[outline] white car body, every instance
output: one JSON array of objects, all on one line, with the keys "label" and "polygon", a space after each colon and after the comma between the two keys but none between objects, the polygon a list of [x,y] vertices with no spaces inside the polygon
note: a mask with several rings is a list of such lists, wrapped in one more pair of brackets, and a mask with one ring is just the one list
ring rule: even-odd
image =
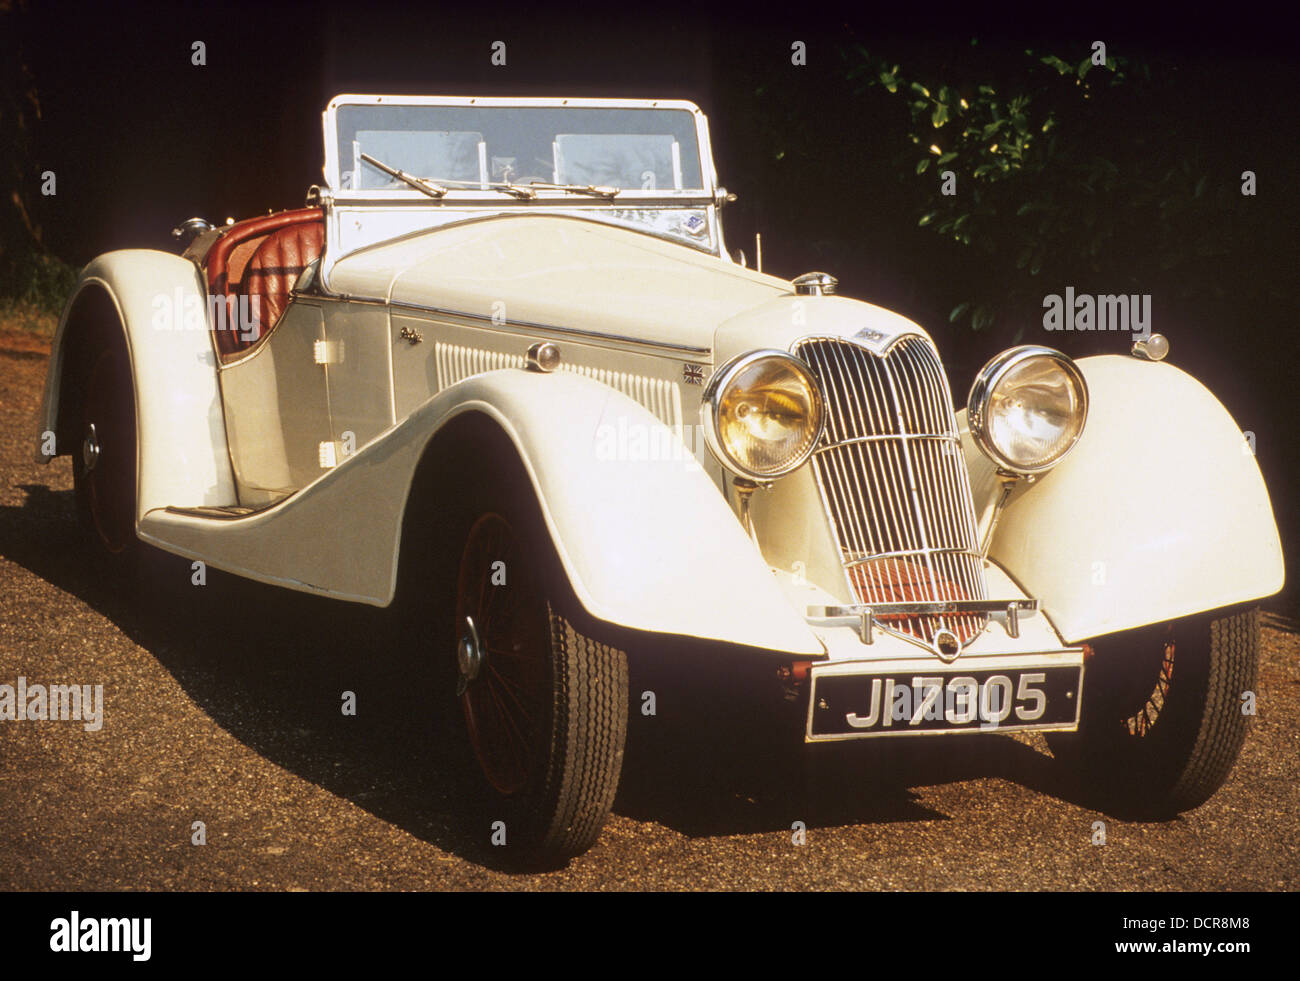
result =
[{"label": "white car body", "polygon": [[[55,338],[39,430],[60,433],[58,452],[75,452],[78,438],[61,415],[67,338],[88,290],[111,298],[131,363],[138,434],[136,534],[154,546],[265,583],[378,606],[390,604],[398,587],[403,528],[413,473],[450,422],[469,412],[492,421],[516,449],[573,592],[592,619],[629,630],[723,644],[784,663],[806,662],[815,678],[1072,668],[1079,674],[1090,638],[1269,596],[1283,584],[1281,549],[1266,489],[1237,424],[1209,391],[1176,367],[1126,355],[1080,361],[1090,394],[1088,422],[1074,450],[1051,473],[1015,485],[979,567],[984,599],[999,604],[951,663],[924,640],[863,622],[863,597],[852,592],[840,539],[811,461],[754,493],[746,529],[733,476],[699,438],[704,382],[729,359],[760,348],[791,352],[813,337],[880,359],[904,341],[932,352],[935,343],[921,327],[890,311],[746,268],[727,255],[705,117],[693,104],[645,100],[479,99],[340,96],[327,106],[325,184],[312,199],[323,208],[323,252],[299,278],[279,320],[250,347],[224,356],[206,319],[195,329],[159,328],[159,299],[210,311],[205,268],[192,258],[141,250],[108,253],[87,266]],[[421,107],[565,108],[681,112],[691,121],[700,187],[683,187],[674,142],[674,187],[622,190],[615,201],[539,188],[531,201],[467,186],[433,200],[411,187],[350,189],[338,114],[394,104]],[[954,515],[968,508],[982,538],[992,522],[999,485],[994,464],[976,446],[941,377],[929,379],[961,445],[947,477]],[[529,349],[548,343],[559,349],[557,370],[529,370]],[[871,502],[865,494],[858,506],[920,507],[926,502]],[[859,735],[815,733],[809,707],[808,741]],[[1040,728],[1074,729],[1078,712]]]}]

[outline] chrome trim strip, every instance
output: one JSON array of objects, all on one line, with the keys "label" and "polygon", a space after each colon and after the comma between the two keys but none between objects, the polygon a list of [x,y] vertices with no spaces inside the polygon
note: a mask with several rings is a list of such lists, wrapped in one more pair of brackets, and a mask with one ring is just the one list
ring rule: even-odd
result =
[{"label": "chrome trim strip", "polygon": [[455,317],[489,325],[494,329],[505,327],[532,332],[548,332],[564,336],[584,338],[611,343],[637,345],[661,351],[690,354],[707,358],[712,352],[712,348],[680,345],[614,334],[515,320],[493,322],[490,316],[400,301],[391,301],[339,293],[329,294],[310,294],[310,299],[384,306],[395,312],[409,311]]},{"label": "chrome trim strip", "polygon": [[855,617],[865,612],[882,615],[915,613],[926,614],[969,612],[1005,613],[1013,609],[1019,612],[1035,613],[1038,609],[1038,601],[1033,599],[1014,599],[1010,600],[952,600],[936,602],[916,601],[874,604],[854,604],[847,606],[808,606],[807,611],[809,617],[819,618]]},{"label": "chrome trim strip", "polygon": [[847,568],[871,563],[881,559],[899,558],[911,555],[958,554],[969,554],[968,550],[961,548],[930,548],[924,549],[901,550],[868,555],[860,558],[844,559],[842,564]]},{"label": "chrome trim strip", "polygon": [[682,191],[642,191],[631,189],[619,189],[618,197],[610,199],[585,196],[577,199],[571,192],[542,188],[534,188],[535,198],[511,198],[479,189],[467,188],[448,188],[445,196],[433,198],[412,189],[389,189],[341,190],[333,192],[333,201],[339,208],[384,208],[409,206],[434,209],[480,205],[491,208],[527,208],[536,206],[598,210],[661,210],[693,207],[702,210],[714,204],[714,196],[701,189]]},{"label": "chrome trim strip", "polygon": [[947,433],[941,434],[920,434],[904,433],[900,434],[872,435],[855,437],[833,442],[824,442],[816,448],[815,452],[824,452],[838,447],[865,442],[925,440],[935,440],[948,442],[960,446],[960,438],[954,434]]}]

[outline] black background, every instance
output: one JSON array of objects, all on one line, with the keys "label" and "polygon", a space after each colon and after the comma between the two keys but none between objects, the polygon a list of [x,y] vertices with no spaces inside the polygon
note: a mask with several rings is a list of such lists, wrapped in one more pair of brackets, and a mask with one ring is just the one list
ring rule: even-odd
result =
[{"label": "black background", "polygon": [[[1284,895],[1187,893],[1174,895],[1069,893],[727,896],[422,896],[335,894],[187,894],[172,896],[97,893],[7,897],[11,905],[4,929],[6,963],[78,971],[104,969],[129,977],[141,971],[170,975],[192,966],[251,968],[258,974],[279,967],[346,972],[392,963],[440,974],[466,962],[485,964],[494,974],[519,970],[531,976],[547,961],[564,973],[641,971],[728,977],[756,969],[793,978],[829,970],[855,977],[883,963],[905,974],[975,976],[995,970],[1027,977],[1060,975],[1063,962],[1142,970],[1161,963],[1182,971],[1192,960],[1229,975],[1255,968],[1261,956],[1285,955]],[[51,922],[76,910],[80,917],[150,917],[152,950],[150,961],[136,964],[126,953],[50,953]],[[1143,955],[1116,951],[1116,942],[1250,943],[1250,951]],[[1246,919],[1250,925],[1231,929],[1170,929],[1172,917]],[[1124,928],[1125,919],[1166,920],[1165,930]]]}]

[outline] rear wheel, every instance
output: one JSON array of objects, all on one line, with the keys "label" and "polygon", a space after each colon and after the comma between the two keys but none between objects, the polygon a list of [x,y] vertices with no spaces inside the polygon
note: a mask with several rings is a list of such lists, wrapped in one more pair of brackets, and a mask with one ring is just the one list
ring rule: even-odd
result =
[{"label": "rear wheel", "polygon": [[460,555],[455,604],[457,691],[468,740],[488,790],[491,806],[506,823],[507,843],[521,843],[530,855],[546,860],[563,859],[584,852],[595,842],[615,797],[622,764],[627,723],[627,665],[624,653],[584,636],[564,614],[563,592],[551,586],[551,566],[538,558],[549,553],[544,531],[527,524],[526,509],[498,506],[480,513],[470,526]]},{"label": "rear wheel", "polygon": [[77,443],[72,452],[76,504],[80,521],[100,551],[123,559],[135,552],[138,544],[135,532],[137,440],[133,385],[128,357],[120,339],[103,330],[90,336],[80,355],[78,410],[74,426]]},{"label": "rear wheel", "polygon": [[1200,806],[1226,781],[1247,734],[1242,693],[1253,691],[1257,674],[1259,631],[1257,609],[1214,612],[1120,634],[1097,642],[1085,673],[1084,694],[1079,732],[1047,734],[1054,756],[1081,771],[1113,807],[1155,817],[1168,816]]}]

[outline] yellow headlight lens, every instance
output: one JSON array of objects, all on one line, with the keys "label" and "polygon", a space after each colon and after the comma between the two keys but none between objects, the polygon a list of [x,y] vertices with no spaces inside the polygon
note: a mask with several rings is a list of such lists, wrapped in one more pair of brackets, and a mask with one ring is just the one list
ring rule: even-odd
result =
[{"label": "yellow headlight lens", "polygon": [[705,393],[703,409],[706,434],[712,450],[730,468],[753,479],[770,479],[793,471],[809,457],[824,427],[824,411],[821,395],[807,367],[799,360],[781,351],[758,351],[733,360],[719,370]]}]

